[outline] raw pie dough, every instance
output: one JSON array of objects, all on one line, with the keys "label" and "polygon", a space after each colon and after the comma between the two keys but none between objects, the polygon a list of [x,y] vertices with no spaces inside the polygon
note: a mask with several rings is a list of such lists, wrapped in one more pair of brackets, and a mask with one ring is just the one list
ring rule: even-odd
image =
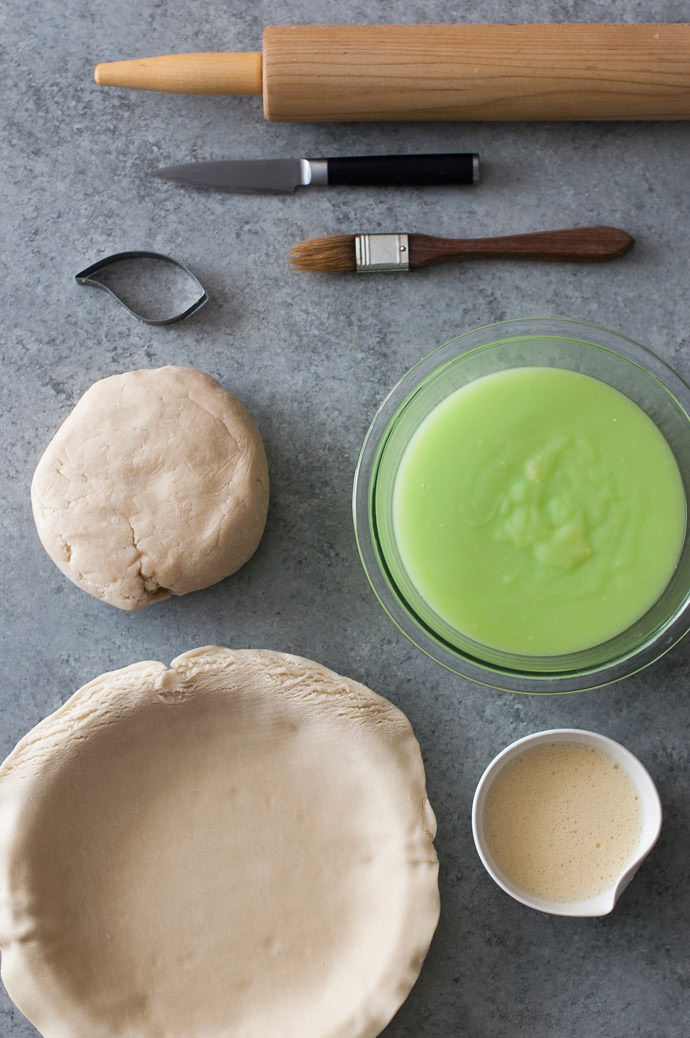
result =
[{"label": "raw pie dough", "polygon": [[64,574],[84,591],[122,609],[134,610],[168,597],[208,587],[239,569],[256,550],[266,522],[269,482],[262,437],[242,403],[210,376],[193,368],[169,366],[122,373],[98,381],[85,393],[55,435],[38,464],[31,487],[34,516],[41,543]]},{"label": "raw pie dough", "polygon": [[24,737],[0,769],[0,933],[3,980],[12,999],[46,1038],[372,1038],[384,1028],[413,986],[437,923],[439,908],[434,816],[426,795],[422,759],[409,722],[396,707],[367,688],[307,660],[279,653],[207,647],[182,654],[170,666],[146,661],[97,677]]}]

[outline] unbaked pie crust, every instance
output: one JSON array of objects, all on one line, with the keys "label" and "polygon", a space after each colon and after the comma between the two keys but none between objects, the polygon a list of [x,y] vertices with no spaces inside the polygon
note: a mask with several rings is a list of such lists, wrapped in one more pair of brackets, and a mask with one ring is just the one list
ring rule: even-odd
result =
[{"label": "unbaked pie crust", "polygon": [[434,814],[427,799],[421,754],[408,720],[391,702],[311,661],[282,653],[206,647],[180,655],[168,668],[157,662],[141,662],[92,680],[21,740],[0,770],[0,938],[3,978],[10,996],[46,1038],[375,1038],[384,1028],[415,983],[439,916]]}]

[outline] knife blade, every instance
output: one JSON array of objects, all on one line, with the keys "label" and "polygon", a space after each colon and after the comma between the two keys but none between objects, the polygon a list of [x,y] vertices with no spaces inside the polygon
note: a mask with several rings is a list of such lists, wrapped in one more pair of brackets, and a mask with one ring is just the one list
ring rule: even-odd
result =
[{"label": "knife blade", "polygon": [[239,193],[256,193],[277,194],[294,192],[298,187],[319,186],[379,186],[384,187],[407,186],[472,185],[479,183],[479,155],[472,153],[440,153],[438,154],[319,158],[222,160],[197,162],[166,167],[153,171],[156,177],[196,187]]}]

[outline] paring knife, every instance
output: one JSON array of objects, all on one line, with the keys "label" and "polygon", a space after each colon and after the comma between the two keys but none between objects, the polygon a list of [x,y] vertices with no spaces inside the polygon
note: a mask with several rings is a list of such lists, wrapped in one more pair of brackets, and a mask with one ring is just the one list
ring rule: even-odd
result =
[{"label": "paring knife", "polygon": [[471,153],[442,153],[418,155],[396,155],[307,159],[230,160],[198,162],[167,167],[154,171],[154,176],[189,185],[235,192],[258,193],[288,193],[301,186],[408,186],[473,185],[479,182],[479,155]]}]

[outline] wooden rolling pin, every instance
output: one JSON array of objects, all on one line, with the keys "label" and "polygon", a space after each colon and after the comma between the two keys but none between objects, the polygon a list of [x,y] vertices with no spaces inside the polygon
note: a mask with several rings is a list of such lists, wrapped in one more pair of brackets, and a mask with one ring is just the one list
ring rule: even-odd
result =
[{"label": "wooden rolling pin", "polygon": [[646,24],[602,24],[307,26],[265,28],[262,53],[183,54],[99,64],[94,72],[97,84],[182,93],[263,95],[264,116],[271,121],[486,120],[662,120],[690,118],[690,23]]}]

